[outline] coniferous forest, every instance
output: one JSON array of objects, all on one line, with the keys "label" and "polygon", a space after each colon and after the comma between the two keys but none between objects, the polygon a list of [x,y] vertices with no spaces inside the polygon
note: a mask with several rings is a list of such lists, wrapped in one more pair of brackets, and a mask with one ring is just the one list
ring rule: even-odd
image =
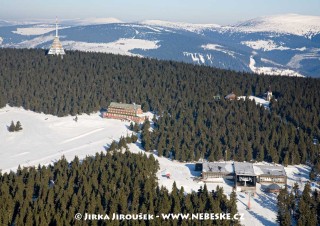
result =
[{"label": "coniferous forest", "polygon": [[[143,111],[153,111],[162,117],[154,119],[155,130],[151,134],[145,130],[143,134],[143,142],[146,150],[158,149],[159,155],[170,156],[181,161],[189,161],[205,158],[211,161],[226,158],[240,161],[263,160],[270,162],[283,163],[284,165],[310,162],[316,164],[319,156],[319,145],[313,145],[313,138],[320,140],[320,79],[262,76],[182,63],[96,53],[69,52],[63,59],[46,55],[44,50],[32,50],[0,49],[0,108],[8,103],[12,106],[22,106],[26,109],[61,116],[72,114],[90,113],[105,107],[112,101],[142,104]],[[232,92],[238,95],[261,95],[266,92],[270,85],[274,95],[269,111],[251,101],[227,101],[223,97]],[[214,99],[218,95],[222,96],[220,100]]]},{"label": "coniferous forest", "polygon": [[[185,194],[183,189],[178,190],[174,183],[171,194],[166,188],[157,186],[156,173],[158,169],[158,163],[151,154],[149,158],[142,154],[133,154],[127,151],[123,154],[118,150],[108,154],[98,153],[93,157],[88,157],[81,162],[77,157],[70,163],[63,158],[53,165],[48,167],[43,167],[18,169],[17,173],[12,172],[8,174],[0,175],[0,225],[23,225],[27,226],[38,225],[146,225],[229,225],[238,225],[238,220],[221,220],[191,221],[179,219],[173,220],[165,220],[160,217],[153,220],[112,220],[112,214],[137,214],[141,213],[158,215],[170,213],[229,213],[233,216],[237,212],[235,191],[231,194],[229,200],[223,193],[223,189],[218,187],[215,191],[208,191],[206,186],[198,191],[190,194]],[[74,218],[78,212],[85,217],[85,213],[109,214],[111,220],[78,220]]]},{"label": "coniferous forest", "polygon": [[288,226],[295,225],[299,226],[314,225],[320,225],[320,203],[319,190],[312,191],[311,189],[310,182],[305,184],[302,194],[299,190],[299,186],[296,182],[289,193],[287,187],[281,190],[278,196],[278,200],[277,204],[278,208],[277,221],[281,226]]}]

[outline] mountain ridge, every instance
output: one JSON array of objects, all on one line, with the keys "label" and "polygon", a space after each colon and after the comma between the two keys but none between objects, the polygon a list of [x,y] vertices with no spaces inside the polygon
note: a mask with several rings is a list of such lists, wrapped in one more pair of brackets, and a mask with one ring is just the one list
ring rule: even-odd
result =
[{"label": "mountain ridge", "polygon": [[[314,21],[320,21],[320,17],[292,14],[256,18],[230,26],[222,26],[215,24],[196,24],[155,20],[148,20],[132,23],[126,23],[114,18],[94,18],[81,20],[77,19],[70,21],[61,20],[59,27],[60,40],[67,50],[75,50],[110,53],[179,61],[241,71],[253,72],[263,74],[294,76],[303,76],[320,77],[320,27]],[[46,23],[29,24],[25,24],[0,27],[0,47],[29,48],[42,48],[47,49],[51,46],[54,35],[54,25]],[[297,26],[284,26],[285,22],[290,22],[290,18],[295,18]],[[276,18],[282,18],[278,22]],[[266,28],[262,29],[265,24]]]}]

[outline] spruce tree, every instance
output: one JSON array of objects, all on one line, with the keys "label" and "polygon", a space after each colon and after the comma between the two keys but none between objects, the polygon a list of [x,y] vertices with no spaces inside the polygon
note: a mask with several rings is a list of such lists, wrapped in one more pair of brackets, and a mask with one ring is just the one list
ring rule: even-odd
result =
[{"label": "spruce tree", "polygon": [[279,194],[277,198],[278,201],[277,202],[278,211],[277,216],[277,222],[278,222],[280,226],[291,226],[291,222],[290,207],[290,197],[288,193],[287,187],[283,188],[285,189],[281,189]]},{"label": "spruce tree", "polygon": [[15,129],[13,130],[18,131],[22,130],[22,127],[20,121],[17,121],[16,126],[15,124]]},{"label": "spruce tree", "polygon": [[14,132],[15,130],[15,126],[13,120],[8,128],[9,133],[10,132]]},{"label": "spruce tree", "polygon": [[[228,212],[229,212],[231,216],[236,216],[234,215],[238,213],[237,206],[237,195],[234,189],[230,195],[230,198],[228,202],[227,201],[228,205]],[[233,221],[237,223],[239,221],[234,220]]]},{"label": "spruce tree", "polygon": [[151,149],[151,137],[149,129],[150,127],[150,123],[147,119],[143,125],[142,132],[142,144],[143,148],[147,151],[150,151]]}]

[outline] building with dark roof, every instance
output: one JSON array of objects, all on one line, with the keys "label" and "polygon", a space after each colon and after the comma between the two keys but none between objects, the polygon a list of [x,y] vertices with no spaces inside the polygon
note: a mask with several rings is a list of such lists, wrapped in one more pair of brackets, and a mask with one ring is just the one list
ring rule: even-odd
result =
[{"label": "building with dark roof", "polygon": [[282,187],[277,184],[272,184],[268,186],[267,186],[266,190],[265,188],[266,192],[273,193],[279,193],[281,189],[281,188]]}]

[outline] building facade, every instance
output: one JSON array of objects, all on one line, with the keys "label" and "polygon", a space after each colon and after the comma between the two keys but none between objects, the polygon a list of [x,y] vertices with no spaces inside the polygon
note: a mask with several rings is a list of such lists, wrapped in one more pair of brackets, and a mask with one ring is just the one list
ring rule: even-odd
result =
[{"label": "building facade", "polygon": [[272,193],[279,193],[281,189],[281,185],[280,187],[278,184],[272,184],[268,186],[265,188],[266,193],[267,192]]},{"label": "building facade", "polygon": [[141,114],[143,114],[142,108],[141,110],[141,105],[134,104],[119,103],[115,102],[111,102],[107,110],[108,111],[103,114],[103,117],[129,121],[132,121],[138,123],[144,122],[147,118]]},{"label": "building facade", "polygon": [[224,179],[228,179],[232,180],[234,178],[234,174],[233,163],[217,162],[204,162],[202,166],[202,177],[203,181],[209,182],[211,181],[215,181],[214,179],[220,178]]},{"label": "building facade", "polygon": [[267,92],[265,94],[265,100],[269,101],[270,102],[273,96],[271,88],[271,86],[269,86],[269,88]]},{"label": "building facade", "polygon": [[256,191],[256,187],[257,177],[254,171],[253,165],[252,163],[242,162],[234,162],[234,169],[235,177],[234,179],[235,187],[237,190],[238,191],[249,191],[254,192]]},{"label": "building facade", "polygon": [[271,192],[275,192],[276,188],[285,186],[287,183],[287,176],[284,168],[282,165],[278,165],[265,163],[234,162],[206,162],[202,163],[195,163],[195,171],[202,169],[202,181],[207,182],[223,182],[222,178],[223,179],[231,179],[234,183],[234,187],[239,191],[256,192],[256,183],[260,183],[263,190],[268,191],[270,185],[273,185],[271,190]]},{"label": "building facade", "polygon": [[276,184],[283,185],[287,184],[287,177],[283,166],[279,165],[261,165],[255,164],[257,165],[254,165],[256,175],[258,176],[258,182],[262,184]]}]

